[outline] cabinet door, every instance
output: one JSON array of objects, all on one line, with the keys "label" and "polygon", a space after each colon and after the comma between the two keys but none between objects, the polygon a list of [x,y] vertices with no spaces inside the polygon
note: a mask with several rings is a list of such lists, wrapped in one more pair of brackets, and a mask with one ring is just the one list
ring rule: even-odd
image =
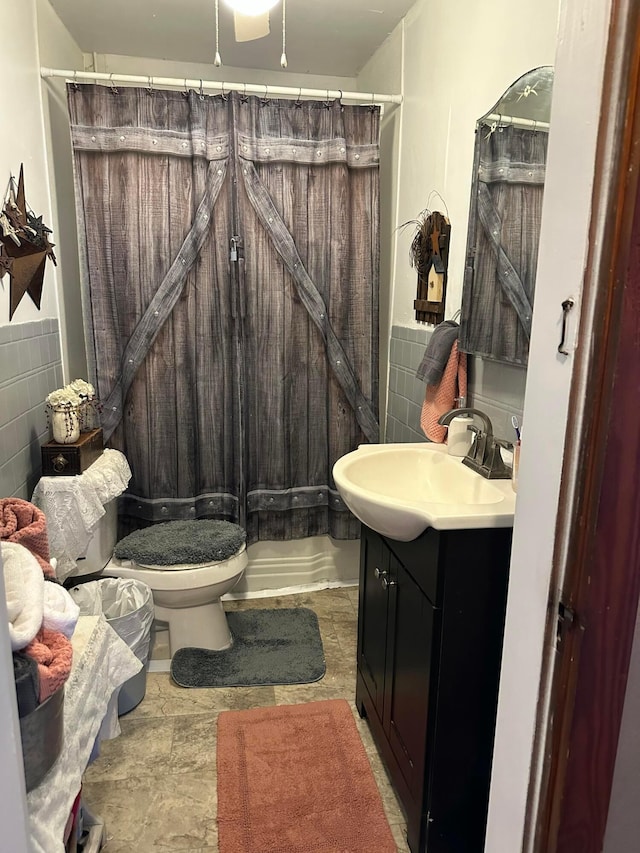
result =
[{"label": "cabinet door", "polygon": [[402,773],[416,803],[422,803],[427,743],[427,729],[429,712],[431,667],[434,626],[438,612],[395,556],[391,553],[389,568],[389,628],[387,651],[383,723],[388,735],[390,745]]},{"label": "cabinet door", "polygon": [[379,535],[363,527],[361,545],[360,596],[358,638],[358,663],[361,674],[381,720],[384,689],[387,631],[387,611],[388,597],[382,581],[388,575],[389,552]]}]

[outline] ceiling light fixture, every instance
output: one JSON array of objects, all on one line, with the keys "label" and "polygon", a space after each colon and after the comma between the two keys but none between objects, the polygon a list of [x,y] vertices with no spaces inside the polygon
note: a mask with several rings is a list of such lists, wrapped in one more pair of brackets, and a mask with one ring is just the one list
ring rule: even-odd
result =
[{"label": "ceiling light fixture", "polygon": [[235,11],[241,14],[249,16],[257,16],[266,13],[276,6],[279,0],[226,0],[228,6]]},{"label": "ceiling light fixture", "polygon": [[[234,11],[234,23],[236,42],[242,42],[251,41],[269,35],[269,11],[275,7],[280,0],[225,0],[226,4]],[[286,40],[286,0],[282,0],[282,49],[280,64],[283,69],[287,69]],[[222,61],[219,49],[219,0],[214,0],[216,48],[214,65],[218,67],[222,65]]]}]

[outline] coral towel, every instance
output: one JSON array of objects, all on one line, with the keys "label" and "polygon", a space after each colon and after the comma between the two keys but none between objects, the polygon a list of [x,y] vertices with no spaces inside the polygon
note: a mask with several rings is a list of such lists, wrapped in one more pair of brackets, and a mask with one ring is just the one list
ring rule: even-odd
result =
[{"label": "coral towel", "polygon": [[40,702],[43,702],[65,683],[70,673],[72,662],[72,646],[69,640],[60,633],[43,628],[23,651],[37,662],[40,681]]},{"label": "coral towel", "polygon": [[24,546],[34,555],[46,576],[54,577],[54,571],[49,561],[50,556],[46,525],[46,519],[44,513],[32,504],[19,498],[5,498],[0,500],[0,540],[14,542]]},{"label": "coral towel", "polygon": [[467,354],[458,352],[458,341],[454,340],[449,358],[440,382],[435,385],[427,385],[425,398],[422,409],[420,423],[422,430],[431,441],[438,443],[445,443],[447,428],[438,424],[438,419],[446,412],[454,408],[456,397],[467,397]]},{"label": "coral towel", "polygon": [[40,567],[35,557],[24,546],[11,542],[2,542],[0,545],[8,619],[8,624],[11,646],[13,651],[21,650],[32,641],[42,626],[43,616],[44,587],[45,581]]}]

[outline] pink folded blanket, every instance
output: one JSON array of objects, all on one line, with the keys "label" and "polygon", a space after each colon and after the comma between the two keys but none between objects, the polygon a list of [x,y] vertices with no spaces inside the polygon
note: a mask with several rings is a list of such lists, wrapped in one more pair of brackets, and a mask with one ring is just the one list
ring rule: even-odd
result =
[{"label": "pink folded blanket", "polygon": [[73,652],[71,643],[61,633],[42,628],[31,643],[22,651],[37,662],[40,681],[40,702],[44,701],[67,681],[71,669]]},{"label": "pink folded blanket", "polygon": [[437,420],[445,413],[454,408],[456,397],[466,397],[467,391],[467,354],[458,352],[458,343],[456,339],[453,344],[449,358],[440,382],[433,385],[427,385],[420,421],[421,427],[427,438],[436,443],[444,443],[447,433],[447,427],[441,426]]},{"label": "pink folded blanket", "polygon": [[50,556],[46,525],[46,518],[43,512],[31,503],[21,499],[12,497],[0,499],[0,539],[19,544],[25,547],[35,556],[45,575],[53,578],[55,574],[50,562]]}]

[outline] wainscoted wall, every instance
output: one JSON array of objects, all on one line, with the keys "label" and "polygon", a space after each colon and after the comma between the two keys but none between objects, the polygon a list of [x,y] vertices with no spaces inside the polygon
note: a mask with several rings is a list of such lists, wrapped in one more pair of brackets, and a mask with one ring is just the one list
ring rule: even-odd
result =
[{"label": "wainscoted wall", "polygon": [[[386,442],[413,442],[426,440],[420,426],[420,413],[425,392],[425,384],[414,376],[432,332],[432,327],[410,328],[394,325],[391,333],[389,369],[389,393],[386,426]],[[485,412],[492,420],[495,435],[511,441],[515,438],[510,418],[515,414],[522,424],[526,374],[526,369],[510,365],[481,359],[471,356],[469,360],[468,404]]]},{"label": "wainscoted wall", "polygon": [[427,441],[420,427],[420,414],[425,392],[425,384],[414,375],[423,357],[427,343],[432,331],[430,327],[411,328],[394,325],[391,332],[389,364],[389,393],[387,405],[386,433],[385,437],[386,443]]},{"label": "wainscoted wall", "polygon": [[500,363],[475,357],[470,357],[469,364],[468,404],[485,412],[492,421],[495,435],[513,442],[516,437],[511,422],[512,415],[516,415],[521,423],[523,422],[523,412],[526,378],[527,373],[526,368],[504,363]]},{"label": "wainscoted wall", "polygon": [[2,402],[0,409],[0,497],[14,496],[28,500],[41,473],[41,444],[49,439],[44,400],[48,393],[63,384],[58,319],[45,319],[39,321],[0,326],[0,398]]}]

